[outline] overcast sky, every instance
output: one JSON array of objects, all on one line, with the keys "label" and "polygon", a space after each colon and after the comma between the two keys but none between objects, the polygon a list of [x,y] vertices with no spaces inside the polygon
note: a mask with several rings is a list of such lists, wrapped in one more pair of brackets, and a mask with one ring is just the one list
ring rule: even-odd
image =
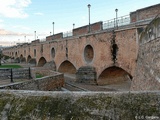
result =
[{"label": "overcast sky", "polygon": [[104,21],[115,18],[115,11],[116,7],[118,10],[118,16],[122,16],[127,15],[131,12],[135,11],[135,10],[156,4],[160,4],[159,0],[0,0],[0,45],[7,45],[9,46],[17,43],[18,42],[29,42],[33,40],[34,40],[34,31],[36,31],[36,35],[40,38],[45,38],[43,37],[47,36],[51,34],[49,33],[53,31],[53,26],[52,22],[54,22],[54,31],[55,33],[64,32],[72,30],[73,26],[73,22],[75,24],[75,28],[78,27],[83,26],[88,24],[88,9],[87,5],[91,3],[90,13],[91,11],[91,23],[97,22],[100,21]]}]

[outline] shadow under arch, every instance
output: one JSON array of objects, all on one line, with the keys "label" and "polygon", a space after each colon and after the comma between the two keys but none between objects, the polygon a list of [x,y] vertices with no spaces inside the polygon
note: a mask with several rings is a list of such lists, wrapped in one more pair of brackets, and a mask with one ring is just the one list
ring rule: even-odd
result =
[{"label": "shadow under arch", "polygon": [[64,73],[75,74],[77,70],[76,71],[76,67],[69,61],[67,60],[63,62],[62,62],[60,66],[59,67],[58,72]]},{"label": "shadow under arch", "polygon": [[23,58],[22,57],[20,61],[22,62],[20,63],[26,63],[26,58],[24,57]]},{"label": "shadow under arch", "polygon": [[128,72],[121,68],[116,66],[111,66],[113,67],[109,67],[102,71],[102,72],[98,78],[97,82],[99,86],[100,85],[105,85],[116,84],[120,84],[125,82],[129,82],[128,84],[130,85],[131,84],[132,76],[132,75],[128,73]]},{"label": "shadow under arch", "polygon": [[20,63],[20,58],[18,57],[17,58],[16,57],[14,61],[16,62],[14,63]]},{"label": "shadow under arch", "polygon": [[26,63],[26,59],[27,58],[23,57],[22,53],[19,58],[20,59],[20,63]]},{"label": "shadow under arch", "polygon": [[20,56],[20,59],[24,58],[23,57],[22,53]]},{"label": "shadow under arch", "polygon": [[43,67],[47,62],[45,58],[43,57],[41,57],[38,62],[38,67]]},{"label": "shadow under arch", "polygon": [[51,61],[46,63],[43,67],[51,70],[56,71],[56,64],[54,60]]},{"label": "shadow under arch", "polygon": [[36,59],[32,58],[27,62],[32,66],[36,66],[37,62],[36,63]]},{"label": "shadow under arch", "polygon": [[28,64],[31,59],[32,59],[30,55],[29,54],[27,58],[27,62]]},{"label": "shadow under arch", "polygon": [[15,58],[19,57],[18,56],[18,53],[16,51],[15,53]]}]

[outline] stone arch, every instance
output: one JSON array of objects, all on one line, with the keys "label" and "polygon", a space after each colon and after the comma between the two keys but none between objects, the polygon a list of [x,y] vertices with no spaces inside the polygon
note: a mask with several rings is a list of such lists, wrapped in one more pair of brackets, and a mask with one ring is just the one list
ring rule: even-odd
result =
[{"label": "stone arch", "polygon": [[27,60],[28,64],[31,59],[32,59],[30,55],[28,55]]},{"label": "stone arch", "polygon": [[94,51],[92,46],[91,45],[87,45],[84,50],[84,58],[87,63],[93,62],[92,61],[94,57]]},{"label": "stone arch", "polygon": [[21,63],[25,63],[26,62],[26,58],[22,56],[24,55],[21,54],[19,58]]},{"label": "stone arch", "polygon": [[45,58],[43,57],[41,57],[38,62],[38,67],[43,67],[47,62]]},{"label": "stone arch", "polygon": [[103,70],[98,79],[97,82],[99,85],[106,85],[113,84],[117,84],[125,82],[131,82],[132,78],[132,77],[128,72],[121,68],[119,67],[113,66],[108,68],[107,68],[104,70]]},{"label": "stone arch", "polygon": [[59,67],[58,71],[62,73],[64,73],[75,74],[76,72],[76,68],[70,61],[66,60],[67,61],[62,62],[60,66]]},{"label": "stone arch", "polygon": [[24,58],[23,57],[22,53],[20,56],[20,59]]},{"label": "stone arch", "polygon": [[27,62],[32,66],[36,66],[37,62],[36,63],[36,59],[32,58]]}]

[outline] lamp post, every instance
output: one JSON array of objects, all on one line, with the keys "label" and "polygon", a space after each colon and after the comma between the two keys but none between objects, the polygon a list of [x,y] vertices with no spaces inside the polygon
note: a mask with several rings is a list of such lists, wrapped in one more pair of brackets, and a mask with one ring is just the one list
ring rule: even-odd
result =
[{"label": "lamp post", "polygon": [[26,36],[24,36],[24,40],[26,43]]},{"label": "lamp post", "polygon": [[53,36],[54,34],[54,22],[52,23],[53,25]]},{"label": "lamp post", "polygon": [[89,20],[89,31],[88,32],[92,31],[90,29],[90,9],[91,5],[89,4],[88,3],[88,8]]},{"label": "lamp post", "polygon": [[73,30],[75,26],[75,25],[73,22]]},{"label": "lamp post", "polygon": [[118,9],[117,8],[115,9],[116,15],[116,28],[118,29],[117,16],[118,18]]},{"label": "lamp post", "polygon": [[35,41],[36,39],[36,31],[34,31],[35,35]]}]

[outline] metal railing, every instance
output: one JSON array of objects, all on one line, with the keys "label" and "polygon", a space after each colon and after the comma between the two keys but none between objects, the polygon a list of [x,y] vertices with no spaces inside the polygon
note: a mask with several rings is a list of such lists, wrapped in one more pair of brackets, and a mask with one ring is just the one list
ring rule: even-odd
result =
[{"label": "metal railing", "polygon": [[21,68],[17,69],[11,68],[1,68],[0,71],[0,80],[6,80],[10,79],[10,82],[13,83],[14,81],[14,79],[31,79],[32,78],[31,74],[31,70],[30,67],[28,68],[24,68],[26,69]]},{"label": "metal railing", "polygon": [[46,38],[42,38],[41,40],[40,38],[40,42],[42,42],[46,41]]},{"label": "metal railing", "polygon": [[103,22],[103,29],[107,29],[112,28],[119,26],[117,27],[126,25],[130,24],[130,16],[128,15],[124,16],[123,16],[116,18],[118,19],[115,18],[110,20],[104,21]]},{"label": "metal railing", "polygon": [[[103,30],[108,29],[113,29],[111,28],[115,29],[113,28],[129,25],[137,25],[143,23],[149,23],[147,22],[151,21],[151,19],[147,19],[141,20],[134,22],[131,23],[130,20],[130,15],[126,15],[124,16],[118,17],[116,20],[116,18],[105,21],[103,21],[103,25],[102,26]],[[71,30],[69,31],[63,32],[63,38],[69,37],[73,36],[73,31]],[[44,39],[40,39],[40,42],[42,42],[46,41],[46,38],[42,38]]]},{"label": "metal railing", "polygon": [[63,33],[63,38],[73,36],[73,33],[71,29],[70,31],[64,32]]}]

